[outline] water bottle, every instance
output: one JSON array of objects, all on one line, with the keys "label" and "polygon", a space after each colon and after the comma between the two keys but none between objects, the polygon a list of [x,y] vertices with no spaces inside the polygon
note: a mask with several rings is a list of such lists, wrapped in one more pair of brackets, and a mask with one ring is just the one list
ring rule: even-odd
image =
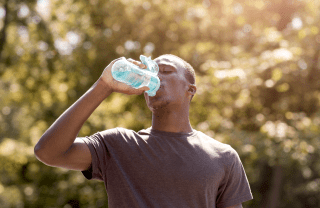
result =
[{"label": "water bottle", "polygon": [[125,59],[116,61],[113,65],[111,70],[113,78],[119,81],[131,86],[136,89],[146,86],[150,88],[146,91],[149,96],[154,96],[156,95],[156,91],[159,89],[160,85],[160,81],[157,75],[159,71],[159,67],[155,61],[151,60],[151,57],[147,57],[142,55],[140,55],[140,59],[143,64],[147,66],[147,69],[142,69],[140,68],[136,65],[130,62]]}]

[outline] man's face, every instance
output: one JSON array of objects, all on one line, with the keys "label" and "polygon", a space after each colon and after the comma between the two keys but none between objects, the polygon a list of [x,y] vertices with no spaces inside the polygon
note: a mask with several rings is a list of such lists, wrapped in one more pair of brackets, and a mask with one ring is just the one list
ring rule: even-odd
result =
[{"label": "man's face", "polygon": [[178,107],[185,103],[189,103],[190,98],[188,98],[187,93],[189,87],[189,83],[185,76],[185,71],[183,62],[178,58],[174,56],[167,55],[163,55],[155,59],[155,61],[159,67],[159,71],[158,76],[160,80],[160,87],[155,96],[149,97],[147,93],[144,93],[145,98],[148,106],[151,111],[156,109],[163,108],[169,105]]}]

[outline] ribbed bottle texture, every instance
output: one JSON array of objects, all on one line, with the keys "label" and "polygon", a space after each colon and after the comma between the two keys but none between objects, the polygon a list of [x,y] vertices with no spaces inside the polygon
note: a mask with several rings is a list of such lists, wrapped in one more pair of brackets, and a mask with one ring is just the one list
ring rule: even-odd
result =
[{"label": "ribbed bottle texture", "polygon": [[160,85],[160,81],[157,75],[159,71],[159,68],[157,64],[152,59],[151,61],[151,57],[148,58],[142,55],[140,55],[140,59],[143,64],[147,66],[147,69],[142,69],[140,68],[136,65],[124,59],[125,60],[120,60],[114,63],[111,70],[113,78],[119,81],[131,86],[136,89],[146,86],[148,86],[149,90],[145,92],[147,92],[149,96],[155,96],[157,90],[159,89]]}]

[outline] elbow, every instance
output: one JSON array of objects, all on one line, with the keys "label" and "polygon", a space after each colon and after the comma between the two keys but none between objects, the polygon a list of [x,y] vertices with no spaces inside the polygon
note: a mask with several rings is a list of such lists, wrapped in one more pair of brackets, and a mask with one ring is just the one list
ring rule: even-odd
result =
[{"label": "elbow", "polygon": [[43,141],[46,141],[44,137],[43,139],[43,136],[42,136],[34,147],[34,154],[37,159],[42,162],[46,164],[49,162],[46,160],[50,159],[48,157],[48,151],[46,146],[44,144],[46,143]]},{"label": "elbow", "polygon": [[39,152],[40,148],[38,144],[39,143],[37,143],[34,148],[34,155],[35,153],[36,157]]},{"label": "elbow", "polygon": [[46,154],[45,150],[41,149],[38,144],[34,147],[34,154],[37,159],[41,162],[47,165],[50,165],[49,159],[47,154]]},{"label": "elbow", "polygon": [[35,156],[38,160],[46,165],[54,167],[56,167],[58,160],[59,157],[56,155],[52,155],[51,151],[48,149],[41,148],[38,144],[34,147],[34,154]]},{"label": "elbow", "polygon": [[40,156],[42,151],[43,152],[42,148],[43,149],[39,143],[39,141],[34,147],[34,154],[38,159]]},{"label": "elbow", "polygon": [[36,146],[35,144],[34,150],[34,154],[36,158],[40,161],[44,163],[43,156],[42,155],[44,154],[41,153],[41,149],[38,144]]}]

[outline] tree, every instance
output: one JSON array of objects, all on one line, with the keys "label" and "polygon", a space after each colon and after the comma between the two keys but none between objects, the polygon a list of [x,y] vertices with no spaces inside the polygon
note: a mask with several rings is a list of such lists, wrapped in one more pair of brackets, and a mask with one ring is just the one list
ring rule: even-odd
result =
[{"label": "tree", "polygon": [[[2,165],[0,171],[0,204],[4,207],[24,206],[28,207],[78,207],[106,207],[107,195],[102,183],[85,181],[81,173],[46,166],[37,161],[33,154],[33,147],[44,132],[61,113],[77,99],[93,84],[109,62],[121,56],[137,59],[140,54],[156,57],[163,54],[172,53],[188,61],[196,69],[198,90],[191,104],[190,118],[193,127],[218,140],[229,144],[237,150],[243,162],[255,199],[246,203],[244,207],[317,207],[320,203],[320,171],[319,160],[320,138],[319,84],[320,68],[319,53],[320,41],[318,13],[320,6],[316,1],[283,0],[259,1],[226,0],[182,1],[152,0],[122,1],[62,1],[58,0],[38,1],[2,0],[0,4],[0,90],[2,101],[0,105],[0,160]],[[143,96],[129,96],[114,94],[103,102],[84,125],[79,136],[86,136],[102,130],[119,126],[137,130],[151,126],[151,112],[147,109]]]}]

